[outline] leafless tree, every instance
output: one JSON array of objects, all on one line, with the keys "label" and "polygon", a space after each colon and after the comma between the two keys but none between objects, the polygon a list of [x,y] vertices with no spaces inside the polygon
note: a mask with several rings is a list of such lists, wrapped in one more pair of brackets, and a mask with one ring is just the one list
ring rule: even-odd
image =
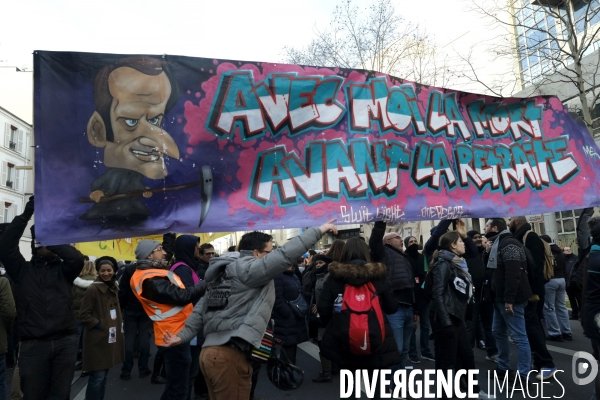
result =
[{"label": "leafless tree", "polygon": [[417,25],[406,21],[398,14],[391,0],[375,0],[370,6],[357,6],[350,0],[343,0],[341,4],[336,6],[328,28],[324,29],[315,28],[315,38],[304,48],[284,47],[285,61],[296,64],[365,69],[381,72],[428,85],[445,86],[453,76],[452,71],[446,67],[446,57]]},{"label": "leafless tree", "polygon": [[[485,82],[487,89],[497,95],[511,94],[522,89],[515,82],[524,81],[527,95],[549,94],[557,95],[564,101],[579,99],[583,119],[591,133],[593,124],[592,111],[600,99],[600,88],[597,83],[600,62],[598,48],[600,37],[600,0],[508,0],[469,0],[471,8],[480,15],[486,18],[496,27],[502,27],[504,32],[489,48],[495,58],[509,60],[509,69],[497,75],[495,82]],[[464,75],[483,84],[479,78],[473,62],[472,54],[462,54],[463,59],[470,68]]]}]

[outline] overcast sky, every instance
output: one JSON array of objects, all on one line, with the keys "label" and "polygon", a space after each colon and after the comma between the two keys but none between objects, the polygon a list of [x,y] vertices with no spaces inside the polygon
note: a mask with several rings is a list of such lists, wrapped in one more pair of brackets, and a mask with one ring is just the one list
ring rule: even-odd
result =
[{"label": "overcast sky", "polygon": [[[3,17],[0,26],[0,65],[23,66],[31,68],[33,50],[82,51],[133,54],[168,54],[239,60],[280,62],[284,60],[283,46],[302,46],[308,43],[316,26],[326,26],[338,0],[221,0],[215,1],[189,0],[105,0],[101,1],[71,0],[20,0],[2,2],[0,13]],[[466,12],[463,0],[429,0],[425,3],[402,0],[394,0],[396,7],[407,20],[418,22],[439,42],[445,44],[459,37],[475,40],[485,31],[477,17]],[[370,0],[354,0],[357,5],[368,5]]]}]

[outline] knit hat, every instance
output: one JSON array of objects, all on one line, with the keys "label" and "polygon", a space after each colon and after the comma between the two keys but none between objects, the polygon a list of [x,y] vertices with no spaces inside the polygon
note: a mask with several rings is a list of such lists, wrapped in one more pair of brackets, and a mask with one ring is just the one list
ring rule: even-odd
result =
[{"label": "knit hat", "polygon": [[137,260],[143,260],[147,259],[150,254],[159,246],[162,244],[158,241],[154,240],[141,240],[138,244],[135,250],[135,253]]},{"label": "knit hat", "polygon": [[328,264],[332,262],[332,259],[326,255],[321,253],[314,255],[313,258],[311,260],[312,264],[316,264],[317,261],[322,261]]},{"label": "knit hat", "polygon": [[552,239],[547,235],[540,235],[539,237],[547,243],[552,243]]},{"label": "knit hat", "polygon": [[114,258],[110,256],[104,256],[97,258],[95,261],[95,266],[97,271],[99,271],[100,267],[103,265],[107,264],[111,264],[114,272],[116,273],[119,268],[118,263],[115,258]]},{"label": "knit hat", "polygon": [[408,243],[411,238],[415,238],[416,240],[416,237],[412,236],[407,236],[404,240],[404,244],[407,249],[408,247]]},{"label": "knit hat", "polygon": [[480,235],[480,232],[476,230],[472,230],[468,232],[467,231],[467,236],[472,239],[473,237],[474,236],[478,234]]}]

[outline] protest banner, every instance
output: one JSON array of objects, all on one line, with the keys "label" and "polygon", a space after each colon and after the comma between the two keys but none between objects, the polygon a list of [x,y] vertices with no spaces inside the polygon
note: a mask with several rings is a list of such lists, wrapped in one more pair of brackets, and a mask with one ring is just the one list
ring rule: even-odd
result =
[{"label": "protest banner", "polygon": [[334,217],[341,224],[358,224],[380,220],[396,222],[470,217],[474,218],[533,214],[600,205],[599,190],[600,152],[585,127],[572,119],[557,97],[497,98],[418,84],[373,71],[173,56],[147,56],[35,51],[34,56],[34,89],[36,234],[42,244],[100,240],[168,232],[206,232],[277,229],[317,225]]}]

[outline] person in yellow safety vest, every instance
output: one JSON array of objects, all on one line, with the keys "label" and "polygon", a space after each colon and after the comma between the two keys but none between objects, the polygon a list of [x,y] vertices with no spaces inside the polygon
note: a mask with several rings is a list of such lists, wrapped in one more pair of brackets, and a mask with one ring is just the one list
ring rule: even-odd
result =
[{"label": "person in yellow safety vest", "polygon": [[[141,240],[136,248],[135,253],[138,260],[136,270],[130,281],[131,289],[142,305],[148,316],[153,321],[156,346],[165,346],[163,338],[165,332],[178,332],[184,327],[186,319],[192,313],[193,305],[205,292],[205,285],[204,280],[193,286],[186,288],[177,275],[167,269],[169,264],[165,259],[166,254],[160,242],[152,240]],[[160,400],[179,400],[187,398],[187,393],[191,355],[189,343],[185,345],[162,349],[166,372],[166,385]]]}]

